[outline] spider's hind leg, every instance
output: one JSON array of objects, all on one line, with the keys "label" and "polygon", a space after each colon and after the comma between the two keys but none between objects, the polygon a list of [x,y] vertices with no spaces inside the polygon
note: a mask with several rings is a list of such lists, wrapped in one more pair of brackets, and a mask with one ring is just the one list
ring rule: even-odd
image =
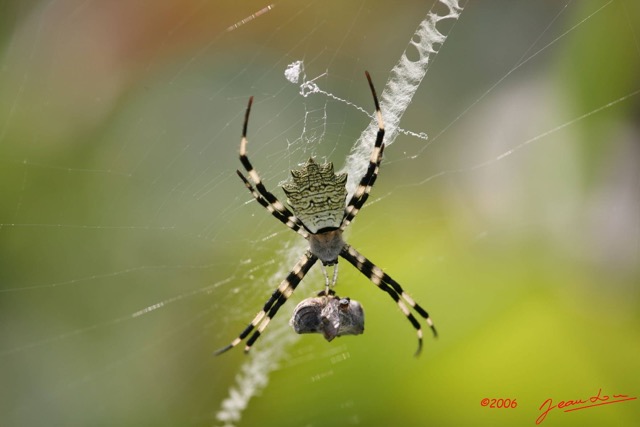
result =
[{"label": "spider's hind leg", "polygon": [[[240,161],[248,175],[249,179],[243,175],[240,171],[236,171],[238,175],[243,182],[246,188],[250,191],[254,198],[276,218],[284,224],[304,237],[308,239],[308,233],[305,229],[301,221],[269,191],[264,185],[259,175],[249,160],[246,147],[248,142],[247,135],[248,122],[253,100],[251,96],[246,110],[239,153]],[[250,183],[249,178],[254,183],[255,187]]]},{"label": "spider's hind leg", "polygon": [[367,170],[365,174],[361,179],[354,193],[346,206],[344,216],[340,229],[343,230],[351,223],[368,198],[371,190],[377,178],[385,144],[383,143],[385,132],[384,122],[383,120],[377,95],[370,76],[368,72],[365,72],[373,97],[376,110],[376,118],[378,125],[378,129],[372,152],[371,153]]}]

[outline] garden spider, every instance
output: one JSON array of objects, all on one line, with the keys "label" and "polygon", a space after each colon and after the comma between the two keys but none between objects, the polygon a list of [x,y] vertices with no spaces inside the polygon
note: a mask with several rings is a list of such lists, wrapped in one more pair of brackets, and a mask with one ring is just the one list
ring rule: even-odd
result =
[{"label": "garden spider", "polygon": [[[333,294],[330,287],[336,284],[338,256],[344,258],[372,281],[376,286],[390,295],[416,330],[418,339],[417,355],[421,352],[423,335],[421,325],[410,311],[408,305],[424,318],[436,338],[437,332],[427,312],[410,297],[397,282],[343,240],[342,233],[355,217],[367,199],[378,174],[384,148],[383,141],[385,130],[377,96],[369,73],[365,72],[374,101],[378,126],[377,135],[366,172],[345,208],[347,174],[335,174],[332,163],[317,164],[312,157],[299,169],[291,170],[292,181],[281,186],[287,196],[291,210],[284,206],[272,193],[267,190],[247,157],[247,128],[253,97],[250,97],[245,115],[240,148],[240,160],[248,175],[249,180],[238,169],[237,173],[255,199],[277,219],[309,241],[309,247],[252,321],[231,343],[215,352],[220,354],[236,346],[254,330],[245,347],[247,353],[280,308],[292,294],[300,282],[319,258],[325,278],[325,290],[319,294],[328,296]],[[334,266],[333,277],[330,283],[325,266]]]}]

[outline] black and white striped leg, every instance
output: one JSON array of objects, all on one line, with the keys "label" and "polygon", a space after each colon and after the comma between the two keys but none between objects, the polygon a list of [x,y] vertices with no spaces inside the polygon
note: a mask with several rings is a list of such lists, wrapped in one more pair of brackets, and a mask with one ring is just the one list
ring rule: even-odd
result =
[{"label": "black and white striped leg", "polygon": [[293,293],[297,286],[317,260],[316,256],[307,251],[299,260],[292,270],[273,293],[262,309],[254,318],[246,328],[241,332],[239,336],[226,346],[216,351],[216,355],[223,353],[238,345],[243,340],[253,331],[253,333],[247,342],[245,348],[245,353],[249,351],[251,347],[259,337],[280,308]]},{"label": "black and white striped leg", "polygon": [[369,73],[365,71],[374,100],[378,125],[378,130],[373,150],[371,154],[368,167],[366,172],[348,203],[345,209],[345,214],[340,229],[343,230],[350,224],[366,201],[377,177],[384,149],[383,141],[385,132],[384,124],[381,113],[378,98]]},{"label": "black and white striped leg", "polygon": [[421,325],[409,310],[408,305],[424,318],[426,322],[432,330],[434,337],[437,337],[437,332],[433,323],[428,313],[409,296],[395,280],[385,273],[378,267],[349,245],[345,245],[340,254],[345,259],[353,265],[362,273],[370,279],[373,283],[386,292],[394,299],[403,313],[408,319],[417,332],[418,340],[418,349],[415,356],[420,354],[422,347],[423,334]]},{"label": "black and white striped leg", "polygon": [[247,133],[248,121],[253,100],[253,97],[250,97],[245,116],[239,154],[241,162],[255,186],[255,189],[244,175],[239,171],[236,172],[243,181],[245,185],[260,204],[266,208],[278,219],[290,228],[307,238],[308,234],[300,220],[270,192],[266,188],[262,182],[260,177],[248,159],[246,147],[247,143]]},{"label": "black and white striped leg", "polygon": [[307,239],[309,235],[298,219],[293,215],[287,216],[287,214],[278,210],[259,194],[244,175],[239,171],[237,171],[238,176],[242,179],[246,187],[257,201],[264,207],[277,219],[285,225],[298,233]]}]

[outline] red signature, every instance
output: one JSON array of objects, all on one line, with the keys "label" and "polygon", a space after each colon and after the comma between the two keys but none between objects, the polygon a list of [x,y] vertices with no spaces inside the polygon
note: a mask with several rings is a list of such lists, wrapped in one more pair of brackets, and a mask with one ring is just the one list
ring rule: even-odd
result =
[{"label": "red signature", "polygon": [[554,405],[551,398],[546,399],[539,408],[542,412],[536,420],[536,424],[540,424],[546,417],[549,412],[556,408],[560,409],[564,409],[564,412],[568,412],[609,404],[633,400],[637,399],[637,397],[629,397],[628,395],[620,394],[614,394],[610,396],[601,394],[601,389],[599,389],[597,394],[590,397],[586,400],[581,399],[561,401]]}]

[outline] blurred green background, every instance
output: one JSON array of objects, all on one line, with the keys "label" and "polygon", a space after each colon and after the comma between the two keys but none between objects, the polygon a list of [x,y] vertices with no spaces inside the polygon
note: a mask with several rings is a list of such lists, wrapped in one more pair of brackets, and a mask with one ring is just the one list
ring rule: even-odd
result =
[{"label": "blurred green background", "polygon": [[[456,24],[443,22],[441,30],[449,35],[400,124],[405,130],[428,133],[429,141],[403,134],[388,148],[373,195],[346,235],[349,242],[400,282],[432,315],[441,337],[427,337],[422,357],[414,359],[415,333],[390,298],[343,261],[337,291],[362,302],[366,313],[366,334],[326,343],[319,335],[296,338],[286,323],[296,303],[323,287],[317,266],[246,357],[239,348],[215,359],[211,352],[229,342],[254,317],[305,245],[253,201],[235,174],[242,119],[248,96],[256,96],[250,127],[250,156],[276,195],[289,170],[312,155],[335,162],[337,170],[370,119],[352,106],[320,94],[303,98],[283,74],[287,64],[304,59],[306,76],[330,94],[372,111],[371,99],[362,71],[369,70],[379,91],[432,2],[250,1],[4,1],[0,10],[0,426],[80,425],[224,425],[215,415],[251,395],[238,426],[387,426],[534,425],[543,401],[586,399],[595,394],[640,396],[640,93],[640,8],[635,1],[470,1]],[[542,424],[550,426],[640,425],[640,401],[632,401],[571,412],[554,409]],[[515,398],[517,409],[494,409],[481,406],[481,399]]]}]

